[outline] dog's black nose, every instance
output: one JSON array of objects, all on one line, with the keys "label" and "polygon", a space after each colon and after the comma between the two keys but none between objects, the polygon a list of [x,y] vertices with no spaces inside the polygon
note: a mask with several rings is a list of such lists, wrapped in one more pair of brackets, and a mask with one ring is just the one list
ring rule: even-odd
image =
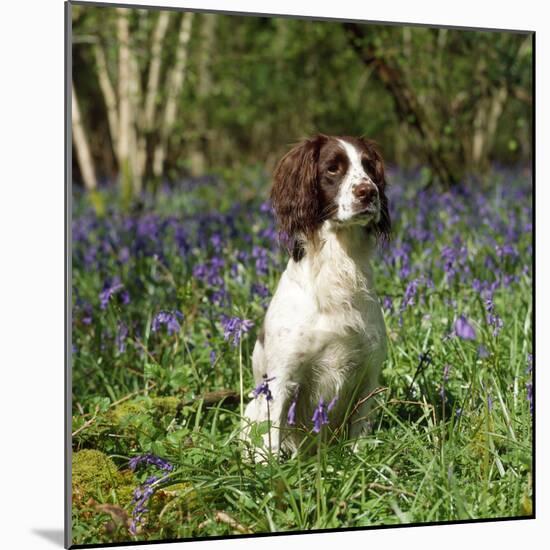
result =
[{"label": "dog's black nose", "polygon": [[367,203],[372,201],[375,197],[377,193],[375,186],[369,183],[365,183],[363,182],[356,186],[353,190],[354,196],[362,202]]}]

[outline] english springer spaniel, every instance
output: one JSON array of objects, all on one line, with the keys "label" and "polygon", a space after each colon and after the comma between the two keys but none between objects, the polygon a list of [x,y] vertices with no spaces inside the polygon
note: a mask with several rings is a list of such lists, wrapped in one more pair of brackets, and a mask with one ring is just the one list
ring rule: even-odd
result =
[{"label": "english springer spaniel", "polygon": [[263,435],[265,446],[275,453],[281,450],[295,453],[309,432],[322,429],[324,435],[347,433],[350,438],[356,438],[368,430],[367,414],[370,403],[366,398],[376,388],[379,373],[386,354],[386,334],[384,320],[374,284],[370,261],[377,239],[389,237],[390,227],[383,159],[374,143],[364,138],[317,135],[298,144],[282,158],[275,169],[271,201],[281,233],[287,239],[290,258],[269,306],[253,352],[253,371],[256,384],[268,383],[246,407],[243,434],[248,439],[253,423],[271,420],[271,430]]}]

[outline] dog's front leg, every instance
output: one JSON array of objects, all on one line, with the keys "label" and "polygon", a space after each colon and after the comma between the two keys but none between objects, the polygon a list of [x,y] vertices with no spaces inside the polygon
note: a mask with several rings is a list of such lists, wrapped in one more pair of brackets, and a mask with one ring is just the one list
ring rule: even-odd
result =
[{"label": "dog's front leg", "polygon": [[245,410],[244,427],[245,439],[252,443],[252,434],[254,429],[261,429],[263,445],[255,451],[255,461],[262,461],[266,459],[267,454],[278,455],[281,449],[282,431],[286,423],[286,416],[288,408],[288,393],[289,381],[282,377],[277,377],[267,383],[269,392],[260,393],[249,402]]}]

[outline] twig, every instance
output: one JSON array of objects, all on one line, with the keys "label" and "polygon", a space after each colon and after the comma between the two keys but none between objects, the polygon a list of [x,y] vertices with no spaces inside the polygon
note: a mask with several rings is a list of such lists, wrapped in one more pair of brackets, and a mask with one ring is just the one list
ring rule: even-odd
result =
[{"label": "twig", "polygon": [[[246,534],[250,534],[251,530],[239,523],[225,512],[221,511],[216,511],[214,515],[214,520],[220,523],[223,523],[228,525],[235,530],[241,533]],[[212,522],[212,519],[207,519],[199,524],[198,527],[199,529],[203,529],[204,527]]]},{"label": "twig", "polygon": [[[134,391],[109,405],[106,410],[108,410],[133,397],[143,392],[151,390],[157,383],[151,382],[148,387],[138,390]],[[83,425],[72,433],[72,437],[76,436],[79,433],[93,424],[97,418],[99,411],[99,406],[97,406],[93,414],[92,418],[88,419]]]},{"label": "twig", "polygon": [[150,390],[157,385],[156,384],[155,382],[147,382],[148,386],[145,388],[140,389],[133,392],[110,404],[108,408],[110,409],[111,408],[141,393],[146,392]]},{"label": "twig", "polygon": [[74,437],[79,433],[88,427],[96,421],[97,415],[99,411],[99,405],[96,405],[96,407],[92,417],[88,420],[79,428],[73,432],[72,433],[72,437]]},{"label": "twig", "polygon": [[379,387],[369,393],[368,395],[357,402],[354,407],[350,414],[350,417],[356,412],[361,405],[373,397],[388,390],[388,388],[386,387]]}]

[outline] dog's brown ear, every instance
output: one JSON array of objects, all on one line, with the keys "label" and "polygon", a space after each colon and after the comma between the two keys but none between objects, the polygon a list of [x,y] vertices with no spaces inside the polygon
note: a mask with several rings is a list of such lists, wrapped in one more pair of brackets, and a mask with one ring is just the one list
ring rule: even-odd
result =
[{"label": "dog's brown ear", "polygon": [[389,240],[391,233],[391,222],[388,204],[388,199],[385,191],[387,185],[384,162],[378,146],[374,141],[361,137],[360,140],[367,151],[372,161],[374,181],[378,188],[380,200],[380,211],[381,215],[380,220],[376,225],[376,233],[378,238],[385,241]]},{"label": "dog's brown ear", "polygon": [[320,224],[320,200],[317,182],[317,165],[320,147],[327,137],[319,135],[314,138],[305,140],[292,148],[279,162],[275,169],[272,189],[270,197],[280,230],[285,236],[289,250],[294,257],[297,244],[301,238],[311,238]]}]

